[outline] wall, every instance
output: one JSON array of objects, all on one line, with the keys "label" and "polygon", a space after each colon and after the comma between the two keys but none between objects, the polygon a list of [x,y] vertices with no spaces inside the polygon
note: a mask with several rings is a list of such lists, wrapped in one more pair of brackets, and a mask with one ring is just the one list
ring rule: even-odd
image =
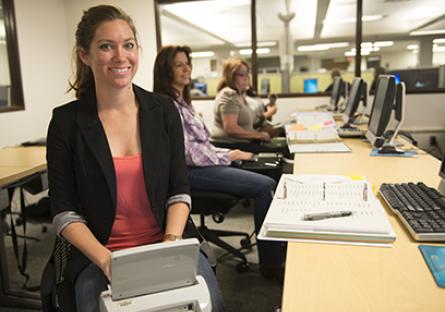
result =
[{"label": "wall", "polygon": [[[153,0],[108,0],[106,4],[118,6],[131,16],[138,32],[138,39],[141,47],[138,72],[135,77],[134,82],[144,88],[152,91],[153,77],[153,67],[156,54],[157,53],[155,28],[154,5]],[[71,48],[74,44],[74,33],[83,11],[92,6],[105,3],[104,1],[94,0],[65,0],[65,10],[67,18],[65,23],[67,28],[67,37]]]},{"label": "wall", "polygon": [[36,1],[14,0],[17,26],[17,31],[25,105],[25,111],[0,113],[0,146],[6,146],[16,144],[20,142],[45,136],[46,130],[51,114],[51,109],[55,106],[66,101],[69,97],[64,93],[67,87],[67,80],[69,76],[70,68],[69,58],[70,52],[66,35],[66,21],[63,1],[57,0],[42,0]]},{"label": "wall", "polygon": [[[37,1],[21,0],[15,0],[15,7],[22,77],[24,91],[25,111],[0,113],[0,147],[13,145],[21,142],[46,136],[47,128],[53,108],[72,99],[73,95],[64,93],[68,87],[68,80],[71,75],[71,63],[72,49],[74,42],[74,32],[83,10],[91,6],[103,3],[103,1],[93,0],[41,0]],[[114,0],[106,3],[120,6],[132,17],[139,32],[138,36],[142,47],[138,74],[137,74],[134,82],[147,89],[152,89],[152,71],[156,50],[154,14],[154,7],[153,0]]]},{"label": "wall", "polygon": [[[10,83],[9,66],[6,66],[2,65],[0,69],[0,85],[9,85]],[[6,44],[4,43],[0,40],[0,64],[8,64],[7,53],[6,48]]]}]

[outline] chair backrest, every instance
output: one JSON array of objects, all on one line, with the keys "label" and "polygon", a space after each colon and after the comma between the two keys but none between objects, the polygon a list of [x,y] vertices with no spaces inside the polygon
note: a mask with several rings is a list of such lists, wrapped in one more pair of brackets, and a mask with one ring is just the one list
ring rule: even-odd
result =
[{"label": "chair backrest", "polygon": [[191,213],[207,215],[218,213],[226,214],[241,198],[230,194],[215,191],[199,190],[192,189],[192,209]]}]

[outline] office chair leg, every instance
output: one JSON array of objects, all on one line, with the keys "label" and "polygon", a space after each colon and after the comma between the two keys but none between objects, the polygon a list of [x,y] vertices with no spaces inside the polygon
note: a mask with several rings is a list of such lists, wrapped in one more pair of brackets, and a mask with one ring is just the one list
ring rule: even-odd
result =
[{"label": "office chair leg", "polygon": [[[210,242],[224,249],[229,253],[240,259],[242,262],[237,264],[236,268],[240,273],[245,272],[249,270],[249,267],[246,256],[239,250],[230,245],[217,236],[222,236],[217,234],[219,231],[211,230],[206,227],[200,226],[199,230],[204,237]],[[245,233],[239,232],[235,232],[231,235],[240,235],[249,237]],[[224,236],[228,236],[230,235],[224,232]]]},{"label": "office chair leg", "polygon": [[213,230],[212,231],[217,237],[236,236],[243,236],[245,237],[240,240],[240,245],[245,249],[251,249],[253,245],[252,246],[251,240],[251,236],[244,232],[233,231],[229,232],[225,231]]}]

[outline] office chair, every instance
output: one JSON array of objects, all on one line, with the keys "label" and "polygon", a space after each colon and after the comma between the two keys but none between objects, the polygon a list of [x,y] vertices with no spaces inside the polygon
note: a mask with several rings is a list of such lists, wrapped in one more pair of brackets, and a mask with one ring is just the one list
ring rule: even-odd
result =
[{"label": "office chair", "polygon": [[[193,190],[192,188],[192,213],[199,214],[200,216],[200,222],[198,229],[202,236],[208,241],[220,247],[241,260],[241,262],[237,264],[236,269],[240,272],[245,272],[250,268],[246,256],[241,251],[241,249],[252,249],[251,239],[254,233],[250,234],[245,232],[211,229],[206,226],[205,221],[205,216],[212,215],[213,220],[217,223],[220,223],[224,221],[224,215],[238,202],[243,199],[226,193],[213,191]],[[241,248],[236,248],[220,238],[227,236],[240,236],[244,237],[240,240]]]}]

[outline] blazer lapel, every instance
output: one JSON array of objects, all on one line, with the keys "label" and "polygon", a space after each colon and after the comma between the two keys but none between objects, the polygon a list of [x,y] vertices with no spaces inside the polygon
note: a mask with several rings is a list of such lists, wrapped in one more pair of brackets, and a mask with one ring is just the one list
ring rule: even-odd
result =
[{"label": "blazer lapel", "polygon": [[105,132],[99,119],[97,109],[96,99],[93,93],[80,100],[79,105],[79,112],[77,118],[78,125],[86,144],[95,157],[104,175],[108,185],[113,203],[113,207],[116,207],[116,184],[114,167],[110,149],[108,143]]}]

